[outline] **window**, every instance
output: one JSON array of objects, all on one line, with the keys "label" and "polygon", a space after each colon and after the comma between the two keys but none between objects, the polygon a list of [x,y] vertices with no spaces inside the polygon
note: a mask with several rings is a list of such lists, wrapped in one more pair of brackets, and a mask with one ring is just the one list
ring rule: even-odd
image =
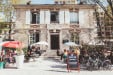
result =
[{"label": "window", "polygon": [[108,31],[112,29],[110,27],[106,27],[105,30]]},{"label": "window", "polygon": [[71,33],[71,41],[76,43],[79,44],[79,34],[77,33]]},{"label": "window", "polygon": [[31,13],[32,15],[31,23],[34,24],[38,24],[40,20],[40,16],[39,12],[33,12]]},{"label": "window", "polygon": [[110,36],[110,32],[106,32],[106,36]]},{"label": "window", "polygon": [[101,36],[101,32],[98,32],[98,36]]},{"label": "window", "polygon": [[39,33],[35,32],[33,33],[31,33],[30,36],[30,44],[32,44],[38,42],[39,42]]},{"label": "window", "polygon": [[79,23],[79,21],[78,12],[70,12],[70,23]]},{"label": "window", "polygon": [[59,17],[58,16],[58,12],[51,12],[51,23],[58,23],[59,21],[58,22]]}]

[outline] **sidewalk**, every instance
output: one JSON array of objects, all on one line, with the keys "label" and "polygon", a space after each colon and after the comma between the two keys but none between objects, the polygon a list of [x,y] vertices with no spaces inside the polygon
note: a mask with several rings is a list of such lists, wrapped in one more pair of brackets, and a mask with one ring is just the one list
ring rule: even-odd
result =
[{"label": "sidewalk", "polygon": [[74,71],[68,72],[66,69],[66,64],[65,64],[58,60],[58,58],[55,59],[51,58],[47,58],[39,57],[41,58],[36,58],[36,61],[34,62],[30,61],[32,62],[24,63],[24,65],[22,69],[1,69],[0,71],[0,75],[93,75],[91,74],[96,75],[113,75],[113,71],[83,71],[77,72],[79,71]]}]

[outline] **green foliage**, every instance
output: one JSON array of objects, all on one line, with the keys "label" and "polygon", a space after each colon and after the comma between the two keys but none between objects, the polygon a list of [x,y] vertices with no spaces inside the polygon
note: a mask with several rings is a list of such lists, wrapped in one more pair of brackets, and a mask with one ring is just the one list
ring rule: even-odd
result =
[{"label": "green foliage", "polygon": [[0,34],[1,34],[3,30],[8,30],[9,28],[10,23],[8,22],[0,22]]},{"label": "green foliage", "polygon": [[4,29],[6,29],[4,30],[9,29],[10,22],[12,15],[13,7],[10,1],[12,0],[0,0],[0,13],[1,11],[4,15],[5,16],[5,20],[8,22],[0,22],[0,34],[2,33],[2,29],[3,31]]},{"label": "green foliage", "polygon": [[27,53],[28,47],[27,49],[26,47],[22,49],[25,55]]}]

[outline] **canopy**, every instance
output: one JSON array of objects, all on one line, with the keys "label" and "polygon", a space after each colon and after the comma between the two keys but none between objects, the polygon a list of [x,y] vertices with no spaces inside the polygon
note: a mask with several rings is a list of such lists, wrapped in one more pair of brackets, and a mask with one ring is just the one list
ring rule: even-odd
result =
[{"label": "canopy", "polygon": [[31,45],[47,45],[49,44],[45,41],[42,41],[38,42]]},{"label": "canopy", "polygon": [[74,42],[67,42],[63,44],[66,44],[64,45],[71,46],[81,46],[79,45]]},{"label": "canopy", "polygon": [[1,41],[0,46],[12,48],[21,48],[22,47],[22,43],[18,41],[4,41],[6,42],[2,42]]}]

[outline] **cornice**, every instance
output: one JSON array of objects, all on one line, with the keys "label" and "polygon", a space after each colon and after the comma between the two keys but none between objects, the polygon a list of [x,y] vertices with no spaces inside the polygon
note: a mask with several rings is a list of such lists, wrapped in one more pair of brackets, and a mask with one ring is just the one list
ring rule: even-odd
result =
[{"label": "cornice", "polygon": [[36,9],[34,8],[39,9],[55,9],[53,8],[60,9],[73,9],[71,8],[76,9],[93,9],[97,6],[95,5],[91,5],[87,4],[83,5],[73,4],[37,4],[39,5],[35,4],[31,4],[33,5],[13,5],[15,9]]}]

